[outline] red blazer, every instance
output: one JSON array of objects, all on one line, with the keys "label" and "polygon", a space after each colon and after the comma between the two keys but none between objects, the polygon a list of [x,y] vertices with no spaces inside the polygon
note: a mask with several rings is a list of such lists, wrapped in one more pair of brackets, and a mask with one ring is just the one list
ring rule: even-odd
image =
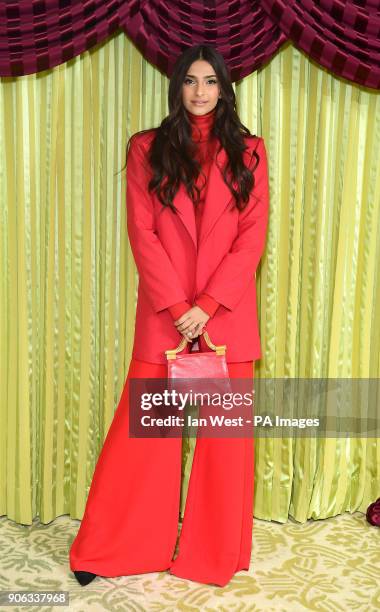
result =
[{"label": "red blazer", "polygon": [[127,161],[127,229],[139,276],[139,282],[132,358],[155,363],[167,363],[165,350],[175,348],[183,337],[175,327],[168,307],[186,300],[191,304],[204,292],[221,304],[205,325],[213,344],[226,344],[226,358],[228,362],[240,362],[258,359],[262,356],[257,315],[255,272],[265,247],[269,205],[269,191],[267,161],[264,139],[254,136],[244,138],[249,148],[243,153],[246,166],[251,167],[257,162],[252,153],[255,148],[261,159],[255,171],[255,184],[246,208],[240,213],[235,205],[231,211],[232,194],[223,180],[220,169],[228,159],[224,148],[211,164],[200,234],[197,238],[193,204],[182,183],[173,201],[179,211],[177,215],[162,205],[155,194],[149,194],[147,186],[152,173],[147,160],[147,151],[154,134],[154,129],[132,135]]}]

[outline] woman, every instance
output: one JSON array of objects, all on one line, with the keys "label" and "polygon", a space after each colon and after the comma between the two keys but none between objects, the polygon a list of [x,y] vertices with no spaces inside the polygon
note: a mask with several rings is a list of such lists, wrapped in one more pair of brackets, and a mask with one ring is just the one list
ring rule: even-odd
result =
[{"label": "woman", "polygon": [[235,110],[235,94],[222,56],[211,47],[200,45],[187,49],[176,61],[169,85],[169,114],[158,128],[140,132],[131,137],[127,158],[127,223],[129,239],[139,274],[138,297],[132,358],[122,395],[97,463],[80,528],[70,550],[70,566],[81,584],[88,584],[96,575],[113,576],[168,570],[174,575],[204,583],[225,586],[237,570],[249,569],[253,518],[253,438],[201,438],[196,441],[177,558],[173,559],[177,538],[181,480],[181,438],[129,438],[129,381],[133,378],[165,378],[167,373],[166,350],[177,346],[183,336],[189,341],[185,350],[210,350],[202,335],[205,325],[213,343],[227,345],[226,357],[230,376],[253,380],[254,360],[261,357],[256,301],[255,272],[265,246],[269,201],[267,163],[263,139],[252,135],[241,123]]}]

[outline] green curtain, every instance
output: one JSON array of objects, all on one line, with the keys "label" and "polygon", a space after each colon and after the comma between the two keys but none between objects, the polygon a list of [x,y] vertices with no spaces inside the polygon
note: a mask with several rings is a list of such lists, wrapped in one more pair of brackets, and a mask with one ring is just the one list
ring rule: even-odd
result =
[{"label": "green curtain", "polygon": [[[133,132],[157,125],[167,113],[168,79],[150,65],[123,33],[55,69],[24,77],[0,79],[0,188],[1,210],[0,239],[0,337],[0,514],[27,525],[37,515],[44,524],[63,514],[81,519],[98,454],[120,398],[131,355],[136,302],[137,274],[126,233],[124,172],[126,140]],[[267,246],[257,277],[257,287],[263,357],[255,366],[255,377],[379,377],[380,261],[380,93],[335,78],[288,43],[265,68],[235,84],[239,115],[252,132],[265,138],[269,161],[271,204]],[[285,522],[289,515],[300,521],[366,508],[380,493],[380,442],[376,439],[255,439],[255,517]],[[195,439],[184,444],[183,507]]]}]

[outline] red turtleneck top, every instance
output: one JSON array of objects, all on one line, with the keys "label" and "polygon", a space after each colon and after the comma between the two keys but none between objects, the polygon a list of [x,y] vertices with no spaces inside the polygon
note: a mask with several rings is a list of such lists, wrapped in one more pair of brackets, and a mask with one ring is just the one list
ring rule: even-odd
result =
[{"label": "red turtleneck top", "polygon": [[[201,171],[197,179],[196,184],[201,190],[199,202],[194,205],[195,217],[197,232],[199,234],[204,206],[209,173],[211,165],[212,157],[216,143],[216,139],[209,137],[215,116],[215,108],[203,115],[196,115],[187,110],[187,113],[191,123],[192,133],[192,140],[198,144],[197,158],[201,165]],[[202,293],[199,297],[195,299],[195,303],[211,317],[214,315],[219,305],[217,301],[206,293]],[[186,301],[174,304],[168,308],[174,320],[179,318],[192,306]]]}]

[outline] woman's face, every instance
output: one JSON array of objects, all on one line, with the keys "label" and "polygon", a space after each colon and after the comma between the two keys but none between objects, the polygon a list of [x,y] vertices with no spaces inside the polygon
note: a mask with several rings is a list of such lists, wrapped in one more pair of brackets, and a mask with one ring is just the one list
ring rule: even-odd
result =
[{"label": "woman's face", "polygon": [[182,100],[184,105],[187,110],[196,115],[202,115],[208,113],[216,106],[220,92],[220,88],[216,74],[211,64],[204,60],[196,60],[191,65],[186,73],[182,87]]}]

